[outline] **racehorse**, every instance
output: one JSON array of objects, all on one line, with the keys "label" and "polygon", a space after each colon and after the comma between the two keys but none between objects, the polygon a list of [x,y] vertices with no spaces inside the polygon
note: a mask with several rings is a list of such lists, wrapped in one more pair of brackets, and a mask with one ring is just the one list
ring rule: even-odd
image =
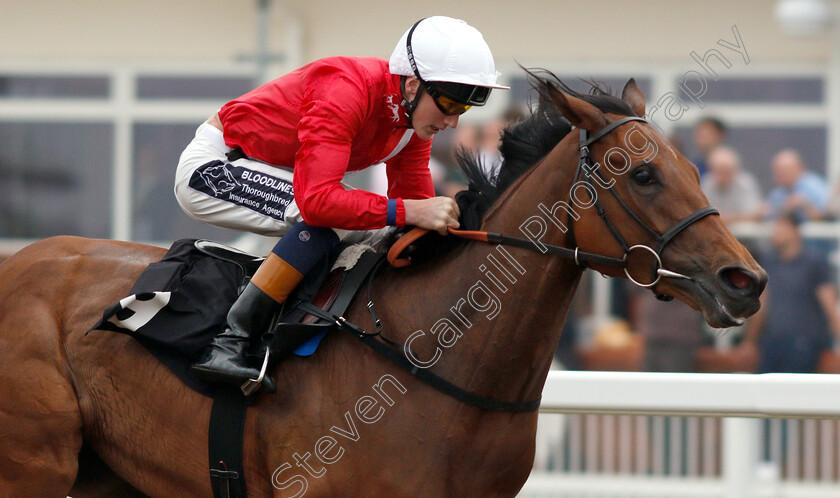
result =
[{"label": "racehorse", "polygon": [[[586,265],[606,275],[632,278],[661,296],[676,297],[702,312],[710,326],[729,326],[756,312],[767,275],[714,214],[700,189],[697,169],[645,120],[645,98],[632,79],[619,97],[576,93],[551,76],[533,75],[533,83],[549,100],[531,118],[506,131],[502,144],[505,160],[497,181],[472,194],[490,206],[476,228],[494,233],[527,235],[532,247],[467,242],[432,262],[379,272],[370,292],[388,337],[409,344],[412,362],[477,395],[509,402],[539,399],[570,302]],[[145,267],[163,256],[163,249],[134,243],[57,236],[31,244],[0,265],[0,495],[5,496],[209,496],[207,433],[211,400],[189,389],[132,337],[103,331],[86,332],[108,306],[125,295]],[[490,411],[463,403],[427,385],[346,334],[331,333],[312,357],[287,359],[274,371],[278,394],[260,393],[246,415],[244,465],[249,496],[514,496],[527,480],[533,462],[537,411]],[[362,299],[355,299],[345,318],[370,331],[374,325]],[[541,249],[559,245],[575,255],[565,258]],[[627,268],[607,264],[627,260]],[[547,118],[553,111],[567,120]]]}]

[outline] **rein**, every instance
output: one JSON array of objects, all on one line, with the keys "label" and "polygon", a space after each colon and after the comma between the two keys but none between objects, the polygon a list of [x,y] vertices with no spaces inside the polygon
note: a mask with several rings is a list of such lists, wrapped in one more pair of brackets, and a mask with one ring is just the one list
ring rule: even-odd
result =
[{"label": "rein", "polygon": [[[626,117],[609,124],[590,138],[584,129],[580,130],[580,156],[574,178],[576,182],[584,170],[587,182],[594,188],[591,171],[598,175],[602,186],[608,190],[627,214],[656,239],[653,247],[642,244],[629,246],[616,226],[611,223],[596,196],[593,203],[599,216],[604,222],[624,252],[623,258],[618,258],[582,251],[576,245],[575,249],[542,243],[540,247],[530,240],[492,232],[482,231],[447,229],[450,234],[464,239],[492,244],[507,245],[573,260],[575,264],[584,269],[593,264],[621,268],[629,280],[640,287],[653,287],[662,277],[690,279],[692,277],[664,269],[660,255],[665,246],[690,225],[710,215],[720,213],[710,206],[702,208],[687,216],[660,235],[638,217],[611,187],[604,187],[608,183],[591,157],[589,147],[617,127],[631,121],[647,122],[641,117]],[[405,353],[409,351],[406,347],[381,335],[382,327],[370,299],[370,285],[380,265],[377,265],[368,277],[368,307],[377,329],[376,333],[366,333],[358,328],[348,326],[345,320],[327,314],[326,319],[334,319],[339,328],[351,333],[368,346],[421,380],[438,390],[460,401],[486,410],[522,412],[534,411],[539,407],[540,399],[522,402],[508,402],[480,396],[465,390],[423,368],[419,368],[406,359]],[[635,250],[649,251],[656,259],[653,281],[646,284],[633,279],[628,270],[627,258]],[[410,257],[400,258],[401,254],[415,241],[430,231],[422,228],[414,228],[395,242],[387,253],[387,260],[393,267],[404,267],[411,264]],[[378,334],[385,342],[375,339]]]},{"label": "rein", "polygon": [[[642,244],[630,246],[625,240],[616,226],[611,223],[596,196],[594,200],[596,211],[624,252],[622,259],[581,251],[578,246],[573,249],[543,243],[541,248],[530,240],[492,232],[459,230],[448,228],[449,234],[466,239],[488,243],[514,246],[538,252],[551,254],[575,261],[576,265],[585,269],[593,264],[621,268],[630,281],[640,287],[649,288],[657,284],[662,277],[693,280],[689,276],[665,269],[661,259],[661,252],[678,234],[694,223],[710,215],[718,215],[720,211],[710,206],[706,206],[685,217],[662,234],[649,227],[622,199],[612,187],[603,187],[609,184],[591,157],[589,147],[619,126],[632,121],[647,123],[644,118],[632,116],[614,121],[590,137],[587,130],[580,128],[580,156],[573,181],[578,181],[583,171],[586,182],[594,189],[592,172],[599,177],[601,186],[609,191],[625,212],[655,239],[654,247]],[[657,260],[651,283],[642,283],[632,277],[627,269],[627,258],[635,250],[648,251]],[[389,263],[395,267],[403,267],[412,264],[410,258],[399,258],[400,254],[413,242],[427,233],[426,229],[414,228],[392,245],[387,257]]]},{"label": "rein", "polygon": [[[626,258],[622,259],[581,251],[577,248],[573,249],[550,244],[543,244],[546,254],[551,254],[575,261],[577,265],[586,268],[589,264],[594,264],[622,268],[627,267]],[[494,232],[460,230],[448,228],[449,233],[460,238],[494,244],[507,245],[542,252],[533,242],[527,239],[509,236]],[[393,267],[404,267],[411,264],[410,258],[399,258],[400,254],[411,244],[421,237],[427,234],[429,230],[421,228],[413,228],[394,243],[388,253],[387,260]]]}]

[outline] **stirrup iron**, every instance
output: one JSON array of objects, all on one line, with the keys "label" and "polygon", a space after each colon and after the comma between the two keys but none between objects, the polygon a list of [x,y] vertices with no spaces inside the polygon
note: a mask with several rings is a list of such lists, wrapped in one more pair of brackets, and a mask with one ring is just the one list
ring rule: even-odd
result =
[{"label": "stirrup iron", "polygon": [[267,346],[263,363],[259,375],[256,379],[249,379],[241,385],[241,390],[245,396],[249,396],[258,391],[261,387],[266,374],[270,356],[270,348]]}]

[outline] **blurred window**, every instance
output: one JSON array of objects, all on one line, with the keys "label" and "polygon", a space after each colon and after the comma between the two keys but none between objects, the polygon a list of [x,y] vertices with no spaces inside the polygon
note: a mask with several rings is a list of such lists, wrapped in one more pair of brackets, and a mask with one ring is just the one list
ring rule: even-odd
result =
[{"label": "blurred window", "polygon": [[3,122],[0,128],[0,181],[0,237],[17,238],[37,238],[65,234],[92,237],[109,237],[112,207],[112,159],[113,129],[110,123],[55,123]]},{"label": "blurred window", "polygon": [[181,152],[194,136],[197,124],[144,124],[133,125],[134,154],[133,209],[133,239],[148,241],[164,241],[185,238],[207,238],[227,243],[243,233],[238,231],[222,229],[198,222],[187,216],[179,206],[173,193],[175,172]]},{"label": "blurred window", "polygon": [[107,98],[110,94],[110,82],[107,76],[37,76],[0,74],[0,98]]},{"label": "blurred window", "polygon": [[[590,84],[580,78],[601,83],[609,88],[613,95],[619,95],[627,81],[633,76],[591,76],[579,74],[563,74],[555,73],[560,79],[572,89],[581,93],[588,94],[590,89]],[[510,98],[512,102],[528,102],[530,97],[535,102],[532,92],[532,90],[527,78],[521,77],[516,77],[511,79],[510,84]],[[643,76],[641,77],[635,77],[636,82],[641,91],[647,96],[650,96],[652,91],[652,80],[648,77]]]},{"label": "blurred window", "polygon": [[138,76],[137,83],[137,99],[173,99],[184,100],[217,99],[228,101],[252,90],[255,86],[254,78],[248,77],[156,76]]},{"label": "blurred window", "polygon": [[[745,104],[749,103],[786,104],[819,104],[824,102],[824,86],[822,77],[766,77],[764,78],[722,78],[718,81],[708,80],[706,93],[701,97],[702,102],[738,103]],[[693,82],[686,83],[693,88]]]},{"label": "blurred window", "polygon": [[[134,73],[123,70],[81,72],[77,74],[4,70],[0,74],[0,109],[4,111],[0,125],[0,238],[40,238],[53,235],[68,234],[92,237],[116,237],[162,243],[185,237],[208,238],[230,242],[242,232],[216,228],[193,220],[183,213],[173,194],[174,176],[180,154],[193,137],[197,126],[222,104],[252,90],[255,84],[252,68],[242,67],[235,70],[195,73],[161,70],[144,70]],[[129,172],[131,199],[116,198],[115,172]],[[148,116],[147,104],[154,100],[167,100],[167,117],[162,122]],[[133,77],[134,94],[125,102],[114,90],[120,78]],[[56,99],[87,99],[97,104],[56,108],[54,116],[49,110]],[[33,117],[27,106],[13,101],[22,99],[40,108],[43,117]]]}]

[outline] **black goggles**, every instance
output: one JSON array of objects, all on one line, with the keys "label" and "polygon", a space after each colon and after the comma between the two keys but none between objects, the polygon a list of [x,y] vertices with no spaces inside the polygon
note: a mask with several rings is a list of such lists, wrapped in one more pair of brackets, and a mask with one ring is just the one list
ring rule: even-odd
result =
[{"label": "black goggles", "polygon": [[461,115],[473,106],[483,106],[488,99],[491,89],[486,87],[450,82],[426,82],[420,74],[414,58],[411,42],[413,33],[415,29],[424,18],[414,24],[407,34],[406,45],[408,60],[415,75],[433,99],[437,107],[446,115]]}]

